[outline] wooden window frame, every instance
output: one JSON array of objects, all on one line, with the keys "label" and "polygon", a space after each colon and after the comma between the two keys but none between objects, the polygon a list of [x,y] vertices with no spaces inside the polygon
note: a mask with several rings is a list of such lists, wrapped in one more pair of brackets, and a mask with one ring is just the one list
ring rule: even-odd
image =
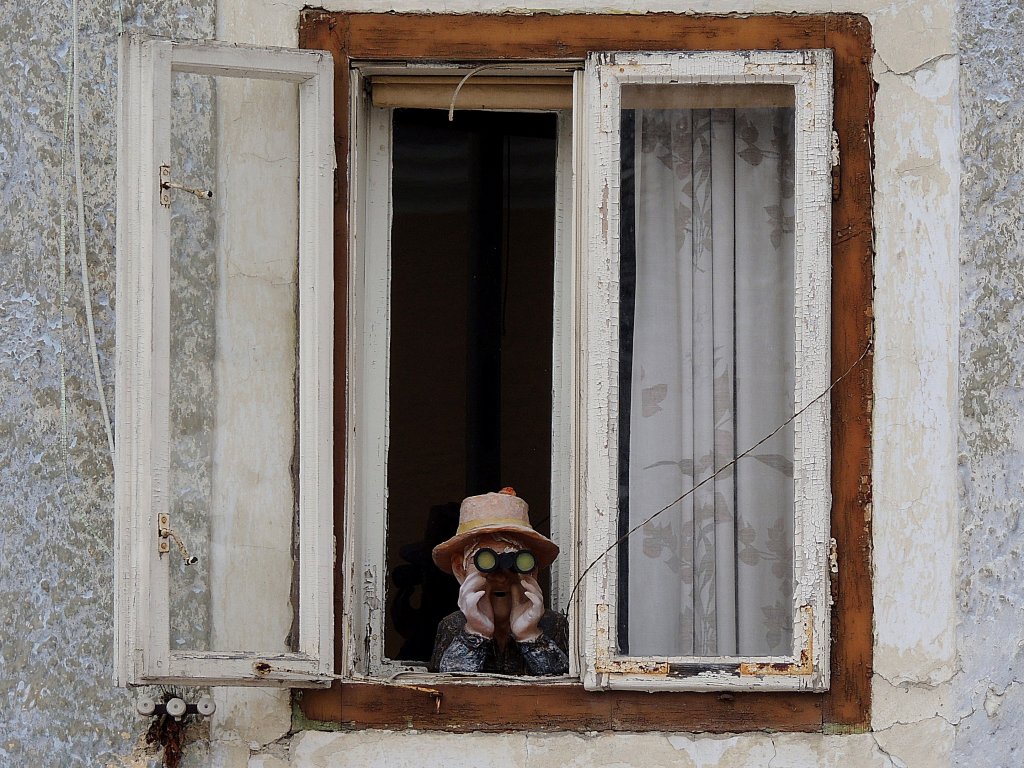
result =
[{"label": "wooden window frame", "polygon": [[[833,174],[831,379],[840,379],[831,391],[831,526],[837,565],[831,579],[831,686],[826,692],[697,692],[585,691],[578,681],[539,685],[442,683],[409,685],[339,680],[328,690],[303,692],[299,707],[305,728],[322,721],[352,728],[409,728],[454,731],[565,730],[678,731],[730,732],[769,729],[781,731],[852,731],[869,727],[872,650],[870,426],[872,393],[872,222],[871,135],[874,91],[870,71],[872,50],[870,26],[864,17],[850,14],[742,16],[698,16],[661,13],[607,16],[578,14],[486,15],[372,14],[307,10],[300,20],[300,47],[330,50],[335,63],[335,140],[338,162],[335,204],[335,260],[336,266],[335,365],[343,371],[346,358],[345,270],[348,242],[349,61],[441,60],[450,61],[583,60],[591,50],[769,50],[832,49],[834,56],[834,123],[842,159]],[[345,452],[340,440],[335,449],[335,530],[343,530]],[[346,435],[344,398],[338,393],[335,411],[335,435]],[[335,584],[335,604],[340,607],[345,585],[342,577]]]}]

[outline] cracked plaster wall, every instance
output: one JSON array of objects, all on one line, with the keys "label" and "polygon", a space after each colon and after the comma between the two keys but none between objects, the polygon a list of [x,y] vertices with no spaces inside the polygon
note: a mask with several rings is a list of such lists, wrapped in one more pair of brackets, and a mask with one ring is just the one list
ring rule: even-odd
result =
[{"label": "cracked plaster wall", "polygon": [[[501,10],[759,12],[860,11],[872,21],[876,47],[876,354],[874,485],[876,664],[872,733],[847,736],[749,733],[722,738],[688,734],[602,735],[462,735],[373,732],[288,734],[288,698],[273,692],[221,690],[211,739],[195,741],[186,764],[280,768],[296,766],[479,764],[481,756],[511,766],[574,765],[783,766],[944,766],[976,749],[999,722],[1008,737],[986,749],[1007,751],[1011,724],[1021,722],[1021,689],[983,660],[988,646],[967,654],[951,703],[956,656],[956,468],[959,192],[959,71],[954,0],[834,2],[807,0],[716,2],[526,2],[516,5],[458,0],[442,3],[332,0],[328,9],[426,11]],[[0,12],[0,49],[13,64],[0,73],[5,109],[0,125],[0,300],[4,434],[0,494],[6,509],[0,520],[0,604],[4,605],[0,675],[0,765],[147,765],[149,758],[132,748],[143,724],[131,716],[131,697],[111,688],[111,476],[84,340],[81,294],[73,267],[66,332],[72,441],[69,480],[62,478],[59,445],[56,210],[63,80],[68,60],[68,7],[60,4],[32,12],[11,6]],[[965,220],[964,239],[974,249],[965,269],[965,350],[981,349],[976,388],[967,391],[973,356],[965,364],[966,521],[962,557],[991,567],[991,573],[962,581],[968,620],[995,617],[1004,625],[965,628],[1003,654],[1019,600],[1006,604],[1013,543],[971,523],[972,509],[1006,508],[994,525],[1009,527],[1018,512],[1001,467],[1020,467],[1008,446],[1019,435],[1020,350],[1001,348],[991,329],[1014,326],[1011,265],[983,254],[982,214],[989,211],[1003,234],[994,250],[1012,243],[1019,209],[985,169],[984,143],[965,140],[967,198],[979,221]],[[113,345],[113,258],[115,43],[118,3],[99,4],[81,2],[86,216],[102,367],[109,394]],[[218,0],[215,33],[220,40],[293,46],[301,1]],[[130,25],[157,33],[205,38],[215,31],[213,1],[130,3],[122,10]],[[1021,166],[1021,134],[994,117],[998,108],[1016,104],[1019,80],[983,77],[979,54],[975,75],[993,95],[971,103],[1005,139],[1005,167]],[[984,39],[985,4],[963,12],[979,53],[1002,42]],[[1003,430],[988,428],[994,412]],[[983,405],[969,412],[970,395]],[[1007,28],[1006,46],[1019,42]]]},{"label": "cracked plaster wall", "polygon": [[1024,299],[1024,87],[1024,10],[1018,2],[994,1],[964,4],[960,10],[963,198],[961,253],[960,485],[962,514],[960,541],[960,671],[956,683],[955,713],[960,720],[954,751],[956,765],[1018,766],[1024,763],[1024,598],[1022,524],[1024,489]]},{"label": "cracked plaster wall", "polygon": [[[959,125],[955,3],[951,2],[808,2],[804,0],[687,3],[616,0],[601,3],[527,2],[516,4],[454,0],[447,2],[326,2],[328,10],[451,12],[550,11],[859,12],[871,19],[877,52],[872,66],[878,86],[875,123],[876,173],[876,398],[874,448],[875,605],[876,627],[873,732],[854,736],[744,734],[723,738],[688,734],[590,735],[515,734],[462,736],[379,732],[328,733],[304,732],[289,740],[289,763],[280,756],[252,757],[249,766],[326,767],[368,765],[476,765],[483,754],[508,766],[585,765],[634,765],[642,754],[644,765],[715,766],[949,766],[954,735],[950,698],[955,667],[957,501],[955,484],[957,416]],[[293,1],[219,0],[218,33],[223,39],[285,45],[295,44],[294,21],[302,4]],[[236,742],[232,765],[244,766],[245,746]]]}]

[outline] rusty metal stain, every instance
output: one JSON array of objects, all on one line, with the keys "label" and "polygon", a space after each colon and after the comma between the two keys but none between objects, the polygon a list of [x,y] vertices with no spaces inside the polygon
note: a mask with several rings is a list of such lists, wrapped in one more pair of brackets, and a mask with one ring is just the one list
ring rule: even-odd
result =
[{"label": "rusty metal stain", "polygon": [[799,655],[799,662],[741,662],[739,672],[741,676],[804,676],[813,674],[813,610],[811,606],[806,605],[801,607],[802,621],[804,627],[805,645]]},{"label": "rusty metal stain", "polygon": [[253,663],[253,669],[256,674],[261,677],[270,674],[273,670],[271,664],[265,661],[257,661]]},{"label": "rusty metal stain", "polygon": [[595,664],[595,672],[606,674],[646,675],[669,676],[670,664],[666,662],[657,662],[646,660],[637,660],[629,659],[611,660],[599,657]]}]

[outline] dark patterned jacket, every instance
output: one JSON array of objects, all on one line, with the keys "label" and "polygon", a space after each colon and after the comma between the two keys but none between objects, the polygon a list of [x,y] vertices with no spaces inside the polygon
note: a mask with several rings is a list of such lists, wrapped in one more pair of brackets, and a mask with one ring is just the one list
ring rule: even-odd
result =
[{"label": "dark patterned jacket", "polygon": [[538,676],[568,674],[568,625],[564,615],[548,609],[539,621],[540,637],[530,642],[517,642],[510,636],[503,654],[495,641],[465,631],[466,619],[461,611],[452,612],[439,623],[429,670],[437,672],[487,672],[510,675],[525,675]]}]

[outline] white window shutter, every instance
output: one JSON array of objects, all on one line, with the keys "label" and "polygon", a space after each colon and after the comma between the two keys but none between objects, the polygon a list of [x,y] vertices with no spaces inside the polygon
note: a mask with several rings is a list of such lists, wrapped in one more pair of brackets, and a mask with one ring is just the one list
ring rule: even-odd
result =
[{"label": "white window shutter", "polygon": [[[115,507],[115,668],[118,685],[179,684],[308,686],[329,684],[333,676],[333,330],[333,65],[329,53],[191,41],[181,42],[135,35],[122,38],[118,111],[117,312]],[[265,525],[290,573],[271,584],[291,605],[289,641],[247,641],[247,619],[233,620],[232,642],[184,645],[171,639],[172,588],[183,599],[169,574],[171,565],[180,569],[185,557],[178,540],[213,568],[235,541],[229,531],[216,546],[199,548],[176,530],[169,500],[173,483],[183,483],[171,470],[169,380],[174,329],[169,321],[171,297],[171,208],[161,203],[161,194],[189,195],[188,189],[168,189],[167,182],[189,186],[188,170],[171,167],[171,86],[176,72],[231,80],[272,81],[294,84],[298,114],[296,163],[299,177],[284,185],[297,199],[294,283],[295,369],[295,444],[287,447],[293,459],[273,471],[294,477],[282,520],[272,521],[255,508],[239,521],[252,530]],[[223,584],[221,590],[252,589],[261,581],[262,555],[255,550],[239,581]],[[255,481],[231,475],[231,465],[213,467],[225,489]],[[216,163],[226,168],[233,162],[232,147],[221,139]],[[260,637],[260,605],[251,605],[251,637]],[[288,569],[287,562],[297,556],[299,567]],[[201,243],[212,253],[218,243]]]}]

